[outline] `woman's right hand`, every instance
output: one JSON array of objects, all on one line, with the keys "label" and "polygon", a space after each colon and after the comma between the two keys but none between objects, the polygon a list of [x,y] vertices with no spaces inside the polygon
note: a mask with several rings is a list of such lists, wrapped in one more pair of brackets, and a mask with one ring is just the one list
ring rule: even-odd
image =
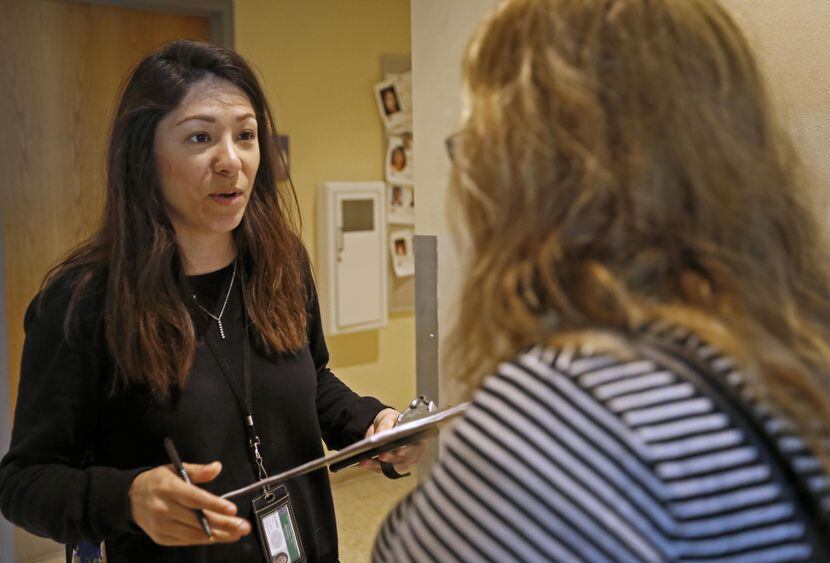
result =
[{"label": "woman's right hand", "polygon": [[[167,546],[177,546],[201,544],[216,542],[234,542],[251,532],[250,522],[235,516],[237,509],[234,503],[222,499],[194,485],[188,484],[179,477],[172,465],[165,465],[139,474],[132,483],[129,493],[133,521],[157,544]],[[214,479],[221,472],[221,463],[215,462],[205,465],[183,464],[193,483],[205,483]],[[198,509],[203,510],[212,530],[213,538],[208,538],[202,528],[196,513]]]}]

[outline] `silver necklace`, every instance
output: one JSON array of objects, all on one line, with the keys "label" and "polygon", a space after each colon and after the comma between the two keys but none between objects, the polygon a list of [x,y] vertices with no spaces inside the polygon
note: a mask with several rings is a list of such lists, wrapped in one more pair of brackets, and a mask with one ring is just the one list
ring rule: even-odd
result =
[{"label": "silver necklace", "polygon": [[222,320],[223,315],[229,299],[235,278],[236,272],[236,261],[234,261],[233,273],[225,299],[218,316],[213,314],[207,309],[199,303],[196,295],[192,293],[192,297],[195,303],[202,311],[213,319],[218,323],[221,338],[225,340],[225,335]]}]

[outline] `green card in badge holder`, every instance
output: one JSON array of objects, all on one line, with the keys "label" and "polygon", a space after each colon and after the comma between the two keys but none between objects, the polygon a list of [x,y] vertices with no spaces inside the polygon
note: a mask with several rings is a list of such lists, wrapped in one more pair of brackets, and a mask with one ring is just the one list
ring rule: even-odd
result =
[{"label": "green card in badge holder", "polygon": [[287,490],[283,484],[269,490],[253,500],[253,508],[257,531],[263,551],[264,560],[269,563],[293,563],[306,561],[297,527],[296,520]]}]

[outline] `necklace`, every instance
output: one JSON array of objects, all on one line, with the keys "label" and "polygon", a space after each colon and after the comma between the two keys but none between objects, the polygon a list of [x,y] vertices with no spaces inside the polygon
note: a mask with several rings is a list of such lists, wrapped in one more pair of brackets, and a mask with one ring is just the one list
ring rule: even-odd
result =
[{"label": "necklace", "polygon": [[219,312],[218,316],[213,314],[201,304],[199,302],[196,295],[192,293],[192,297],[196,305],[206,314],[217,322],[219,329],[221,338],[225,340],[225,335],[222,320],[223,315],[229,299],[235,278],[236,272],[236,261],[234,261],[233,271],[227,294],[226,295],[222,306]]}]

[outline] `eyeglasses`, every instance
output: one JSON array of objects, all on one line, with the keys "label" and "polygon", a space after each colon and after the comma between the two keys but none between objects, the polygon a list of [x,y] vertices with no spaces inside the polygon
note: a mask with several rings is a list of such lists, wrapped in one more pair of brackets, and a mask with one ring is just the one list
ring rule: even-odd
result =
[{"label": "eyeglasses", "polygon": [[462,130],[451,134],[445,140],[445,146],[450,161],[454,164],[459,164],[457,159],[463,146],[464,137],[468,135],[470,131]]}]

